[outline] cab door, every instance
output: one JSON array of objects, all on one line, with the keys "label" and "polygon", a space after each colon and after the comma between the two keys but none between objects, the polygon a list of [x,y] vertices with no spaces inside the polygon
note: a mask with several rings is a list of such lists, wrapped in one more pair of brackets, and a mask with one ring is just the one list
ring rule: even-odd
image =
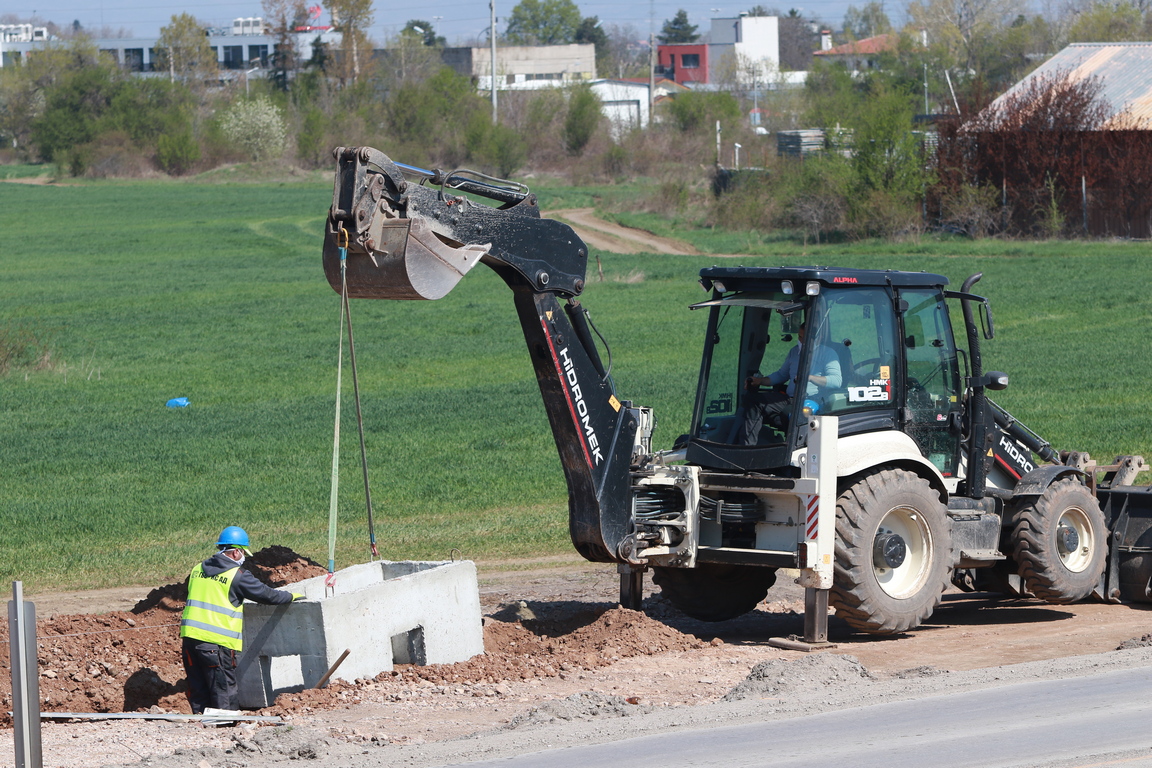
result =
[{"label": "cab door", "polygon": [[899,292],[904,373],[905,424],[903,429],[917,444],[925,458],[940,470],[943,477],[956,477],[960,447],[961,388],[957,352],[943,294],[937,289],[904,289]]}]

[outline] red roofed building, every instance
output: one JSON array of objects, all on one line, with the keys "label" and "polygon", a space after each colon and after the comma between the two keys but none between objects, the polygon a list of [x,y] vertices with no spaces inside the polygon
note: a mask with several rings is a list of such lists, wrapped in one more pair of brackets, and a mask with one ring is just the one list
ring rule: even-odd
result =
[{"label": "red roofed building", "polygon": [[813,55],[827,61],[841,62],[849,71],[864,71],[878,68],[881,55],[887,53],[895,52],[897,48],[898,38],[896,34],[884,34],[836,46],[823,50],[815,51]]}]

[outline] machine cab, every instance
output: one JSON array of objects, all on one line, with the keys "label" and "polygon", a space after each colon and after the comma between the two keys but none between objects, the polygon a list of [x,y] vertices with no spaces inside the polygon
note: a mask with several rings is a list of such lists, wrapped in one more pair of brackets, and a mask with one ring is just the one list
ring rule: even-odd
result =
[{"label": "machine cab", "polygon": [[840,436],[895,429],[911,436],[924,456],[946,476],[954,476],[958,468],[962,396],[957,354],[942,290],[948,279],[935,275],[864,270],[715,268],[701,271],[702,280],[712,297],[693,307],[710,311],[687,457],[690,462],[715,469],[788,472],[793,451],[807,443],[807,414],[830,414],[839,416]]}]

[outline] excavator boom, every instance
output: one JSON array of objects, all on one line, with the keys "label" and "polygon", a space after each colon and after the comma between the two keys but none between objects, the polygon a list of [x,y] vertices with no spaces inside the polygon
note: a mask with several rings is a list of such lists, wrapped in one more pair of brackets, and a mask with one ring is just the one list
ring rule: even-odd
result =
[{"label": "excavator boom", "polygon": [[[338,167],[322,256],[326,276],[337,293],[346,285],[349,298],[432,300],[442,298],[479,262],[493,268],[510,287],[569,487],[570,535],[578,551],[590,561],[618,562],[618,547],[631,530],[630,468],[634,453],[649,437],[650,412],[620,400],[595,347],[585,309],[574,299],[583,291],[588,248],[565,223],[541,218],[536,198],[523,186],[464,172],[442,173],[398,164],[371,148],[339,148],[335,151]],[[499,208],[477,202],[460,191],[498,202]]]}]

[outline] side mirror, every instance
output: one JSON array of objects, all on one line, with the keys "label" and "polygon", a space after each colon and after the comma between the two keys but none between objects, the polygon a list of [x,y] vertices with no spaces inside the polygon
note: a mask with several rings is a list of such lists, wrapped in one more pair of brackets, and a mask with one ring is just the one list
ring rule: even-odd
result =
[{"label": "side mirror", "polygon": [[992,315],[990,307],[986,300],[980,305],[983,330],[983,335],[986,340],[990,340],[994,338],[995,332]]},{"label": "side mirror", "polygon": [[984,374],[981,378],[980,383],[986,388],[995,391],[1005,390],[1008,386],[1009,378],[1006,373],[995,371],[991,371]]}]

